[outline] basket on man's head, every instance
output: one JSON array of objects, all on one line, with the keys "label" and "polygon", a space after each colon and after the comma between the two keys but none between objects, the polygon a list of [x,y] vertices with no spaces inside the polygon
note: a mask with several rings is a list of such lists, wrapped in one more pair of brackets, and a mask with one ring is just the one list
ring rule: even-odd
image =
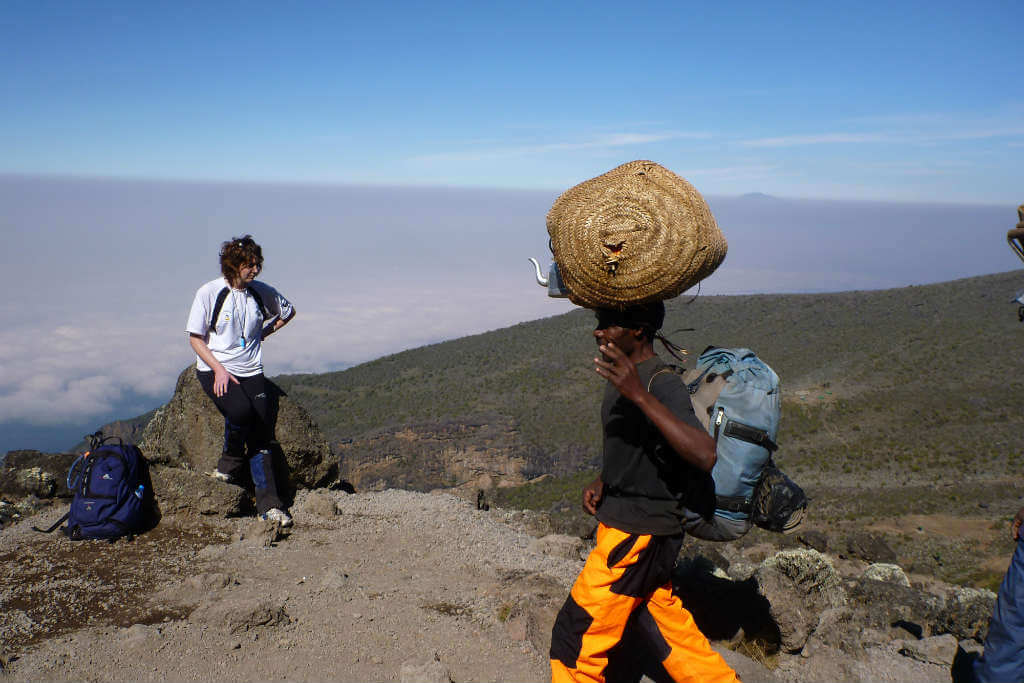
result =
[{"label": "basket on man's head", "polygon": [[547,226],[555,259],[572,303],[585,307],[621,309],[638,304],[672,298],[709,276],[725,259],[727,244],[703,198],[687,181],[652,161],[632,161],[571,188],[558,197],[547,215]]}]

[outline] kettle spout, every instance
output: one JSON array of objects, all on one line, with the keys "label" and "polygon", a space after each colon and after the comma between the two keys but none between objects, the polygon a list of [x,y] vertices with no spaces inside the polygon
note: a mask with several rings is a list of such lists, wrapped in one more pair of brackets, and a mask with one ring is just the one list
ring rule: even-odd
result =
[{"label": "kettle spout", "polygon": [[544,287],[548,286],[549,282],[548,278],[544,277],[542,272],[541,267],[537,259],[531,257],[528,260],[533,263],[536,273],[536,280],[539,285]]}]

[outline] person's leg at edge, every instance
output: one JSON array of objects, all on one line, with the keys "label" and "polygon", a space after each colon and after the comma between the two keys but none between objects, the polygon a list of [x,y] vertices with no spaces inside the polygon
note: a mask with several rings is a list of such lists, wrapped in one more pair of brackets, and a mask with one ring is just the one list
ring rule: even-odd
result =
[{"label": "person's leg at edge", "polygon": [[991,619],[982,657],[975,662],[974,672],[977,680],[983,683],[993,683],[1024,680],[1024,533],[1018,540],[1008,569],[1001,585]]},{"label": "person's leg at edge", "polygon": [[718,653],[712,649],[708,640],[698,628],[690,612],[686,610],[678,596],[672,592],[670,582],[655,591],[646,602],[643,613],[639,615],[639,622],[655,651],[662,655],[661,663],[675,682],[736,683],[739,679],[735,672]]}]

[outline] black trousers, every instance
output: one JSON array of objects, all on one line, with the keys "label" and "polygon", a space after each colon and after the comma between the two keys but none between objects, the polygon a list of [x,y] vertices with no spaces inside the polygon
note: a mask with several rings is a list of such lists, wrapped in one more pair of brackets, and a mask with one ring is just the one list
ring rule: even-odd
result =
[{"label": "black trousers", "polygon": [[274,421],[276,412],[263,374],[246,377],[238,377],[238,384],[229,381],[227,392],[218,398],[213,391],[214,375],[212,371],[197,371],[197,376],[204,391],[212,400],[225,419],[225,427],[222,454],[218,462],[217,470],[231,477],[235,483],[246,481],[246,469],[253,483],[257,512],[262,513],[272,508],[284,508],[279,492],[273,465]]}]

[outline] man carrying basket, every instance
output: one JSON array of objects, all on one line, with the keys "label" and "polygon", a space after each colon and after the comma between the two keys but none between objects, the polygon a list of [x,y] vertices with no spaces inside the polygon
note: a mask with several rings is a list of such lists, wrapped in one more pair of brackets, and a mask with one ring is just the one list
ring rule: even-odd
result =
[{"label": "man carrying basket", "polygon": [[550,654],[553,681],[604,681],[609,651],[620,642],[631,617],[648,639],[666,671],[675,681],[734,682],[739,678],[709,643],[672,589],[671,574],[683,540],[682,523],[688,510],[704,509],[715,500],[709,474],[716,460],[715,443],[696,419],[684,384],[669,373],[657,373],[665,366],[652,347],[665,318],[663,299],[673,297],[712,272],[725,256],[726,244],[701,196],[684,180],[652,162],[632,162],[575,187],[559,197],[548,216],[553,252],[572,301],[596,310],[597,324],[594,334],[600,355],[594,358],[595,371],[608,381],[602,405],[603,462],[601,475],[583,490],[583,508],[598,519],[597,541],[553,626]]}]

